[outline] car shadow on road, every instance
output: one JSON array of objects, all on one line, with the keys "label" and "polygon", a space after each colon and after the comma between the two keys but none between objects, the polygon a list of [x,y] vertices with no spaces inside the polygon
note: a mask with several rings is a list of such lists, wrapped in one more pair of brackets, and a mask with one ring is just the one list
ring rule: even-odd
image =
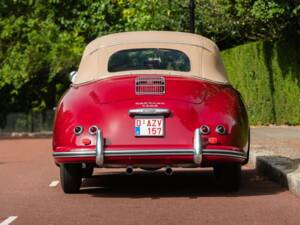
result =
[{"label": "car shadow on road", "polygon": [[210,197],[220,196],[229,197],[247,196],[270,195],[285,191],[286,189],[267,179],[257,175],[254,169],[244,169],[242,174],[243,178],[243,182],[241,188],[238,192],[229,193],[223,191],[217,187],[212,171],[207,170],[201,171],[176,171],[172,176],[168,176],[161,172],[140,172],[130,175],[123,173],[109,173],[97,174],[91,178],[84,179],[80,193],[83,194],[87,194],[94,197],[114,197],[118,198],[122,197],[127,198],[150,198],[154,199],[158,198],[177,197],[182,197],[195,198],[203,196]]}]

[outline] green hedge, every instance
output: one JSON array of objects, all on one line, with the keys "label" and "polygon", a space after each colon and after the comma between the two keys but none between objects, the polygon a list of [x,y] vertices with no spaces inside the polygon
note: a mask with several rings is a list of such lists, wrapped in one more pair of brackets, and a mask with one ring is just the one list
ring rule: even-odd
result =
[{"label": "green hedge", "polygon": [[252,125],[282,124],[295,125],[300,124],[300,40],[296,38],[293,40],[286,40],[273,43],[269,42],[256,42],[239,46],[222,52],[224,63],[228,73],[229,78],[233,86],[240,91],[244,98],[248,108],[249,118]]}]

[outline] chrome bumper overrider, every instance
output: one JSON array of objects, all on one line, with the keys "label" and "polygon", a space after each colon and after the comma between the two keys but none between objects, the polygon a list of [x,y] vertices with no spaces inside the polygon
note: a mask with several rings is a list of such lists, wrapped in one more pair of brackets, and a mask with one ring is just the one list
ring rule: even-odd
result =
[{"label": "chrome bumper overrider", "polygon": [[104,167],[104,156],[164,156],[188,155],[192,155],[194,160],[194,164],[200,165],[202,160],[202,155],[213,156],[223,156],[239,158],[246,159],[245,153],[231,150],[213,149],[202,149],[201,136],[199,127],[194,132],[194,149],[166,149],[142,150],[138,149],[124,150],[119,149],[109,150],[104,150],[103,137],[102,132],[99,128],[96,134],[96,151],[91,150],[87,149],[76,149],[66,152],[54,152],[53,155],[56,158],[64,158],[91,157],[96,157],[96,164],[100,167]]},{"label": "chrome bumper overrider", "polygon": [[100,167],[102,167],[104,163],[104,150],[103,137],[102,132],[99,128],[96,133],[96,164]]}]

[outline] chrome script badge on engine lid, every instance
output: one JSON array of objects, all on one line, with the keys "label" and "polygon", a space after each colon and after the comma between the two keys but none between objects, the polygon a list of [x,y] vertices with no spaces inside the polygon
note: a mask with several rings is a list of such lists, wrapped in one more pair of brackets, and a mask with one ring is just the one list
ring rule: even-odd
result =
[{"label": "chrome script badge on engine lid", "polygon": [[164,117],[162,116],[139,116],[135,117],[135,135],[136,137],[149,136],[164,136]]}]

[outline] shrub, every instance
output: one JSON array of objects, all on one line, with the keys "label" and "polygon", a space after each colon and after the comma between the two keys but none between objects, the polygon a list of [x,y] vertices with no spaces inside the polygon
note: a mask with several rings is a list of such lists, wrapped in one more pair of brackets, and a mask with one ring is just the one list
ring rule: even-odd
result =
[{"label": "shrub", "polygon": [[300,124],[300,48],[299,41],[293,40],[284,40],[277,42],[256,42],[243,45],[223,51],[222,55],[229,78],[233,86],[240,91],[244,98],[248,108],[250,123],[254,125],[282,124],[295,125]]}]

